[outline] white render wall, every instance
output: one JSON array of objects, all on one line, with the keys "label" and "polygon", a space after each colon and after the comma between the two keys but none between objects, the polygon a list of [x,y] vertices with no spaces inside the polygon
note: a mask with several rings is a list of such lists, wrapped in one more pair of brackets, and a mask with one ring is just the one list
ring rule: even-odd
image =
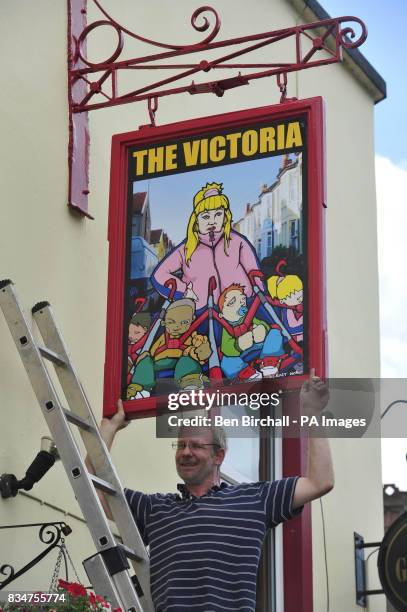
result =
[{"label": "white render wall", "polygon": [[[0,4],[0,40],[8,58],[1,71],[1,204],[0,277],[13,279],[27,313],[35,302],[46,298],[51,302],[96,414],[100,416],[102,400],[108,251],[107,227],[111,134],[133,130],[149,121],[144,103],[91,112],[90,212],[97,218],[93,221],[75,217],[67,210],[67,155],[68,127],[66,78],[66,4],[52,0],[6,0]],[[304,97],[321,95],[325,98],[327,115],[327,259],[330,376],[377,376],[379,372],[379,332],[373,125],[373,102],[367,93],[343,66],[335,65],[289,76],[288,96]],[[337,440],[332,442],[337,480],[336,489],[323,500],[325,517],[332,611],[356,611],[354,591],[353,530],[359,532],[369,541],[381,539],[383,528],[379,441]],[[5,323],[0,315],[0,393],[2,408],[0,415],[0,471],[22,475],[39,448],[40,437],[48,432]],[[154,419],[131,423],[114,446],[113,456],[124,483],[147,491],[172,490],[176,482],[169,442],[155,439]],[[33,496],[62,508],[61,513],[24,496],[0,501],[0,524],[65,519],[75,530],[66,540],[77,564],[94,551],[82,523],[62,512],[80,513],[60,463],[32,491]],[[144,2],[103,0],[105,5],[121,23],[147,37],[177,44],[199,40],[188,22],[197,5],[187,1],[151,0]],[[274,78],[224,93],[224,98],[206,95],[172,97],[159,101],[158,124],[275,103],[280,99]],[[287,0],[258,0],[250,4],[241,0],[214,0],[213,5],[222,17],[221,39],[290,26],[301,21]],[[325,574],[319,501],[313,504],[313,535],[315,612],[326,610]],[[39,545],[20,531],[0,535],[0,562],[18,566],[39,552]],[[46,589],[51,575],[51,559],[12,587]],[[89,42],[89,51],[101,58],[111,39],[107,31]],[[378,612],[383,609],[383,597],[371,598],[368,610]],[[136,72],[130,77],[142,81],[160,75]],[[374,589],[375,561],[371,559],[372,579],[368,586]],[[135,43],[132,47],[145,53],[154,50]],[[268,57],[266,49],[257,56]]]}]

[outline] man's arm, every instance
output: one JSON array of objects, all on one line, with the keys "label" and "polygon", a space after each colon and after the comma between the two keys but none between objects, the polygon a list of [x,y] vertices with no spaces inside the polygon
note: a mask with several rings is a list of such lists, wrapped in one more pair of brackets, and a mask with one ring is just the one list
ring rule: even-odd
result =
[{"label": "man's arm", "polygon": [[[117,412],[111,419],[103,418],[100,427],[100,434],[110,452],[117,431],[126,427],[130,423],[126,419],[122,401],[120,398],[117,403]],[[103,492],[97,489],[97,491],[100,501],[108,519],[113,520],[113,518],[107,501]],[[85,460],[86,467],[91,475],[96,473],[88,455]]]},{"label": "man's arm", "polygon": [[[321,438],[309,437],[309,447],[307,475],[298,479],[294,493],[293,508],[297,508],[313,500],[321,497],[331,491],[334,485],[334,474],[329,442],[327,438]],[[314,370],[311,370],[310,379],[304,383],[300,393],[301,413],[308,416],[319,416],[321,412],[325,407],[329,399],[329,394],[327,386],[318,378],[314,376]]]}]

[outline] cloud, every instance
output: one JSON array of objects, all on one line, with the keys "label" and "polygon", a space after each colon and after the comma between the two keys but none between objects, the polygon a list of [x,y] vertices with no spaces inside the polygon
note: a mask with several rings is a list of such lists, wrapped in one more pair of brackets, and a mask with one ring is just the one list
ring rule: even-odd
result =
[{"label": "cloud", "polygon": [[398,377],[407,378],[407,223],[407,168],[396,165],[388,158],[376,156],[376,182],[378,225],[379,284],[380,298],[381,350],[381,377]]}]

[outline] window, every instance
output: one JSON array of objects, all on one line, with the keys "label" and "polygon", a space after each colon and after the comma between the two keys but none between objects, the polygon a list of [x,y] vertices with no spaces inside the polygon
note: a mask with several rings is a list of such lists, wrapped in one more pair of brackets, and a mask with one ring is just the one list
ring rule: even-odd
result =
[{"label": "window", "polygon": [[[249,434],[245,427],[244,437],[236,437],[235,428],[226,429],[228,436],[228,450],[220,472],[222,480],[232,485],[244,482],[253,482],[264,480],[272,481],[282,477],[282,442],[281,437],[274,437],[282,432],[276,430],[263,428],[261,438],[259,427],[252,427]],[[256,608],[258,612],[282,612],[283,590],[283,552],[282,525],[269,532],[265,541],[258,574],[257,593],[257,604]],[[222,413],[226,418],[233,418],[247,413],[247,408],[235,406],[227,407],[223,406]],[[255,416],[260,416],[256,411]]]},{"label": "window", "polygon": [[267,256],[271,255],[273,247],[272,240],[272,231],[269,231],[267,234]]},{"label": "window", "polygon": [[290,246],[297,249],[298,247],[298,221],[293,220],[289,222],[290,232]]},{"label": "window", "polygon": [[[246,430],[244,433],[245,437],[235,437],[228,434],[228,451],[222,466],[222,477],[228,482],[234,483],[243,482],[255,482],[259,480],[259,466],[260,456],[259,433],[258,428],[253,428],[250,432],[253,436],[249,438]],[[238,406],[226,408],[224,406],[222,414],[226,416],[237,417]],[[244,408],[240,408],[240,412],[244,413]]]}]

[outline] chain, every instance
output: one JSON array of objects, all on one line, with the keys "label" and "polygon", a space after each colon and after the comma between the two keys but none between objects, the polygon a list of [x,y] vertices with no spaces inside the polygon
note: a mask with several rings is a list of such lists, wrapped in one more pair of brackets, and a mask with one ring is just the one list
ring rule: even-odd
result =
[{"label": "chain", "polygon": [[72,568],[78,583],[81,584],[82,584],[78,575],[75,567],[72,560],[68,550],[66,546],[64,545],[63,545],[65,553],[69,561],[71,568]]},{"label": "chain", "polygon": [[57,548],[59,548],[59,552],[57,558],[56,563],[52,577],[49,589],[49,592],[52,593],[56,592],[57,588],[57,583],[60,571],[61,561],[62,563],[63,553],[62,549],[64,546],[64,542],[65,542],[64,538],[61,538],[61,545]]},{"label": "chain", "polygon": [[[59,551],[56,562],[49,589],[49,592],[52,593],[57,591],[57,584],[61,566],[62,560],[65,555],[68,559],[71,567],[75,575],[76,579],[79,584],[82,584],[76,569],[69,552],[65,544],[65,539],[61,537],[61,543],[58,547]],[[68,581],[68,575],[67,578]]]}]

